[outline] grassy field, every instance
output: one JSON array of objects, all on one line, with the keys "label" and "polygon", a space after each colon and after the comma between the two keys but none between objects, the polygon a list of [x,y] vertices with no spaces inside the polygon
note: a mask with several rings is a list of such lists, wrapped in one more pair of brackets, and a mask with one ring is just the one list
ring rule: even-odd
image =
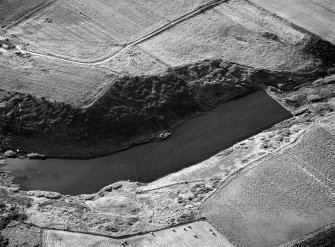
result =
[{"label": "grassy field", "polygon": [[84,61],[97,59],[115,52],[120,49],[118,41],[101,26],[74,10],[59,2],[58,2],[44,9],[29,19],[10,29],[9,34],[12,34],[30,45],[24,49],[31,51],[55,55],[75,60]]},{"label": "grassy field", "polygon": [[103,69],[92,66],[77,65],[73,63],[61,61],[56,59],[51,59],[40,57],[35,57],[31,60],[21,59],[14,60],[5,56],[0,56],[1,63],[0,68],[0,88],[9,91],[15,91],[35,95],[41,97],[45,97],[52,100],[62,101],[76,106],[85,105],[100,96],[101,90],[112,82],[115,77],[113,73]]},{"label": "grassy field", "polygon": [[309,130],[301,141],[293,148],[285,151],[281,154],[275,155],[237,177],[224,187],[211,199],[206,202],[203,209],[204,213],[217,228],[235,244],[239,246],[277,246],[293,240],[335,221],[335,202],[334,197],[335,193],[334,172],[333,168],[335,148],[335,137],[330,132],[323,128],[316,126]]},{"label": "grassy field", "polygon": [[154,232],[153,234],[146,234],[141,236],[117,240],[110,238],[85,234],[73,233],[62,231],[56,231],[50,230],[45,232],[44,237],[44,247],[65,247],[70,246],[93,247],[111,247],[122,246],[122,243],[127,242],[128,246],[147,247],[166,247],[170,246],[179,247],[201,247],[205,246],[218,247],[233,247],[230,243],[207,222],[199,221],[201,222],[195,222],[188,225],[180,226],[164,230]]},{"label": "grassy field", "polygon": [[302,53],[299,45],[294,45],[304,38],[304,35],[289,27],[284,23],[265,12],[260,12],[257,8],[238,0],[235,0],[228,3],[223,3],[214,10],[210,10],[186,21],[147,41],[146,41],[139,46],[173,67],[174,66],[199,60],[214,57],[220,58],[251,66],[278,69],[299,69],[309,67],[313,62],[309,57]]},{"label": "grassy field", "polygon": [[291,22],[313,33],[334,44],[335,44],[335,33],[334,29],[335,15],[335,8],[334,1],[330,0],[284,0],[280,1],[274,0],[252,0],[250,1],[266,9]]}]

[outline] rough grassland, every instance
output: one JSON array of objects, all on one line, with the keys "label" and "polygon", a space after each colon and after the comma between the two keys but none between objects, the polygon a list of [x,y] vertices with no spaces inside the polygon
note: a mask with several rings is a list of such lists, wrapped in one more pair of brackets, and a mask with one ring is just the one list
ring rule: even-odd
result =
[{"label": "rough grassland", "polygon": [[43,10],[24,22],[10,29],[8,34],[12,34],[21,39],[30,45],[25,47],[26,50],[31,51],[55,55],[79,61],[92,60],[102,57],[117,51],[120,48],[117,42],[103,27],[84,16],[80,14],[76,11],[59,2]]},{"label": "rough grassland", "polygon": [[323,128],[317,126],[312,128],[298,144],[293,148],[285,151],[281,154],[273,156],[236,178],[224,187],[211,199],[206,202],[203,208],[204,213],[218,229],[234,243],[239,246],[277,246],[293,240],[335,221],[335,202],[334,197],[335,193],[334,172],[333,166],[335,157],[335,137]]},{"label": "rough grassland", "polygon": [[291,28],[279,20],[272,17],[264,12],[259,13],[258,9],[248,4],[246,8],[240,1],[235,0],[228,4],[224,3],[219,6],[214,10],[210,10],[186,21],[143,43],[140,46],[161,60],[172,66],[178,65],[212,57],[220,58],[238,63],[256,67],[262,67],[276,69],[304,69],[314,66],[314,61],[301,51],[301,46],[295,43],[300,43],[305,36]]},{"label": "rough grassland", "polygon": [[291,22],[299,26],[304,28],[309,31],[318,35],[324,39],[335,44],[335,30],[334,26],[335,18],[335,8],[334,1],[330,0],[283,0],[279,1],[275,0],[249,0],[252,2],[266,9]]},{"label": "rough grassland", "polygon": [[201,222],[195,222],[188,225],[180,226],[169,229],[158,231],[151,234],[146,234],[141,236],[118,240],[110,238],[85,234],[71,233],[69,232],[49,230],[44,235],[45,247],[66,247],[70,246],[93,247],[113,247],[122,246],[122,243],[127,242],[129,246],[146,247],[167,247],[171,246],[178,247],[201,247],[205,246],[216,247],[233,247],[230,243],[207,222],[199,221]]}]

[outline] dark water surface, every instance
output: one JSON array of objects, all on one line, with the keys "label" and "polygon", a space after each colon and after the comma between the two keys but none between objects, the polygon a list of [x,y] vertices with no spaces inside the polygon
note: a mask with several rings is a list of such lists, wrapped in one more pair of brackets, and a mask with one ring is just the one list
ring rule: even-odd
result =
[{"label": "dark water surface", "polygon": [[40,190],[55,191],[67,194],[94,193],[107,185],[120,180],[127,180],[145,182],[151,182],[163,176],[202,161],[242,140],[260,132],[278,122],[291,117],[291,114],[270,97],[262,90],[242,98],[222,104],[205,115],[191,119],[176,129],[172,136],[163,141],[145,144],[108,156],[87,160],[64,160],[60,159],[30,160],[9,159],[5,169],[10,170],[15,178],[14,183],[19,184],[23,190]]}]

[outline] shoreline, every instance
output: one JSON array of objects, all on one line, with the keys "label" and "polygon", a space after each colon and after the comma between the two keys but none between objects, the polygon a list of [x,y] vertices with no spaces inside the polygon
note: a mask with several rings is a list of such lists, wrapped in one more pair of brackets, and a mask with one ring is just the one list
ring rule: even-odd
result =
[{"label": "shoreline", "polygon": [[[28,159],[27,155],[30,153],[37,153],[45,156],[44,160],[45,159],[54,159],[77,160],[88,160],[105,157],[119,153],[128,150],[137,146],[144,145],[149,143],[160,142],[165,140],[174,134],[175,130],[187,122],[195,118],[203,116],[212,111],[221,105],[230,102],[234,101],[247,96],[261,90],[261,88],[256,88],[248,91],[235,96],[231,98],[220,102],[212,108],[208,109],[205,111],[196,113],[192,116],[190,116],[178,121],[169,128],[161,131],[159,133],[150,135],[144,135],[136,138],[130,141],[117,146],[115,145],[111,146],[112,150],[98,153],[94,151],[91,151],[94,154],[85,155],[81,154],[75,155],[51,155],[46,153],[40,152],[32,152],[23,150],[22,154],[19,152],[17,158],[23,157],[23,159],[27,158]],[[95,149],[99,150],[104,149],[109,144],[102,144]],[[90,152],[90,148],[81,147],[79,148],[83,150],[79,152],[86,152],[84,151]],[[167,134],[167,136],[160,137],[163,134]],[[22,137],[16,137],[21,139],[22,143]],[[38,142],[39,142],[39,139],[34,139]],[[76,153],[76,150],[71,152]],[[74,143],[73,147],[76,145]]]}]

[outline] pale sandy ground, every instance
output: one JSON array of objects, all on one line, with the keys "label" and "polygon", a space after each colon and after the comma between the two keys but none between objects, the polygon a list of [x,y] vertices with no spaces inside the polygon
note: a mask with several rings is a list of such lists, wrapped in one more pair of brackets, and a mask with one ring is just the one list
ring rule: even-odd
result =
[{"label": "pale sandy ground", "polygon": [[[146,247],[208,247],[232,247],[232,245],[218,232],[208,223],[203,221],[200,221],[180,226],[135,237],[129,238],[126,240],[127,246]],[[44,240],[43,247],[68,247],[72,246],[89,247],[111,247],[122,246],[125,240],[120,240],[99,236],[59,231],[49,230],[44,233]]]},{"label": "pale sandy ground", "polygon": [[249,0],[258,5],[299,26],[304,28],[309,31],[313,33],[334,44],[335,44],[335,5],[333,0],[280,0],[282,1],[274,0]]}]

